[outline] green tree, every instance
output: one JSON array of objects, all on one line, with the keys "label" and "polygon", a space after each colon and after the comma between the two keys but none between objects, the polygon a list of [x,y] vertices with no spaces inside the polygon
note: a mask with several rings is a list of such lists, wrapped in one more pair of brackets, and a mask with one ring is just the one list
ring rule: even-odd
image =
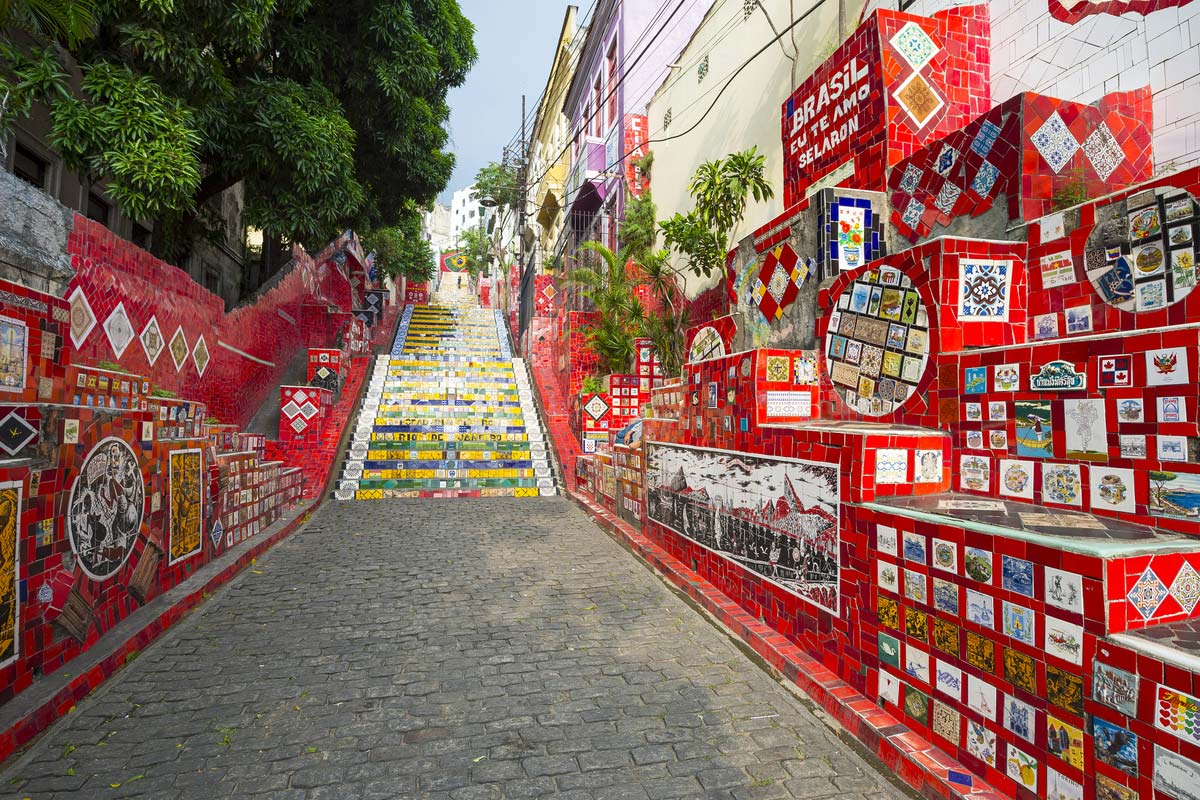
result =
[{"label": "green tree", "polygon": [[732,153],[722,159],[705,162],[698,167],[688,187],[694,202],[694,210],[685,215],[677,213],[670,219],[660,223],[666,245],[685,259],[687,269],[698,276],[708,277],[722,269],[727,254],[737,242],[740,226],[750,197],[759,202],[773,197],[773,189],[764,176],[766,158],[753,147],[748,150]]},{"label": "green tree", "polygon": [[483,226],[470,226],[462,229],[459,235],[457,243],[457,248],[467,256],[467,271],[472,277],[476,277],[487,272],[490,239]]},{"label": "green tree", "polygon": [[646,316],[642,304],[634,293],[634,284],[630,277],[624,258],[599,242],[591,241],[582,244],[581,249],[592,256],[589,265],[576,267],[567,278],[570,284],[578,288],[580,294],[590,301],[597,315],[597,322],[588,328],[587,335],[590,349],[597,356],[601,370],[606,373],[627,373],[632,366],[635,353],[634,339],[642,333]]},{"label": "green tree", "polygon": [[[206,203],[237,183],[245,187],[245,221],[272,237],[318,245],[345,227],[378,228],[398,225],[410,203],[426,204],[447,184],[455,159],[446,149],[447,89],[461,84],[476,57],[472,26],[452,0],[235,0],[105,0],[96,6],[96,36],[79,41],[49,27],[43,32],[55,43],[0,65],[0,95],[17,94],[11,113],[27,113],[30,98],[47,103],[54,123],[52,142],[71,166],[94,178],[110,178],[109,189],[128,216],[157,222],[156,247],[164,257],[181,260],[198,237],[222,233]],[[78,63],[84,79],[81,95],[72,98],[63,88],[70,62]],[[71,59],[60,66],[57,80],[45,80],[47,60],[55,58],[55,45],[64,46]]]},{"label": "green tree", "polygon": [[91,0],[0,0],[0,31],[9,28],[18,29],[41,38],[58,40],[73,45],[91,36],[94,31],[94,15],[96,4]]},{"label": "green tree", "polygon": [[519,176],[515,168],[506,163],[491,162],[478,170],[476,174],[472,196],[476,200],[491,198],[500,207],[516,208],[520,201]]},{"label": "green tree", "polygon": [[419,212],[414,209],[411,213],[402,218],[399,225],[367,231],[360,237],[365,251],[375,251],[377,269],[394,278],[402,276],[413,282],[424,282],[431,279],[436,269],[436,259],[428,242],[422,238]]}]

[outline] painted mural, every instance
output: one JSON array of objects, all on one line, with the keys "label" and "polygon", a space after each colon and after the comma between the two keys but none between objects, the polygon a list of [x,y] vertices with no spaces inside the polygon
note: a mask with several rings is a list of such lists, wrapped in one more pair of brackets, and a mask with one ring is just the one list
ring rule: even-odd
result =
[{"label": "painted mural", "polygon": [[7,482],[0,485],[0,665],[4,665],[15,659],[18,653],[18,641],[19,607],[17,599],[17,581],[19,561],[19,550],[17,546],[21,507],[22,484],[18,482]]},{"label": "painted mural", "polygon": [[72,488],[67,525],[70,542],[81,569],[91,578],[101,580],[112,577],[124,564],[131,554],[141,527],[145,503],[145,483],[135,454],[126,442],[113,436],[98,442],[88,455]]},{"label": "painted mural", "polygon": [[174,563],[200,552],[203,540],[202,505],[202,451],[198,449],[172,451],[170,458],[170,562]]},{"label": "painted mural", "polygon": [[648,517],[720,555],[731,560],[821,608],[837,614],[839,588],[838,469],[836,465],[650,442],[646,445]]}]

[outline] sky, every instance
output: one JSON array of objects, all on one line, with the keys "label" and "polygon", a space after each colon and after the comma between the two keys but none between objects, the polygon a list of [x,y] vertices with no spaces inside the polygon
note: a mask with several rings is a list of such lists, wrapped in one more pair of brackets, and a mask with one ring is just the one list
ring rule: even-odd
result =
[{"label": "sky", "polygon": [[[519,131],[521,116],[521,94],[527,95],[527,114],[532,114],[548,77],[568,2],[564,0],[459,0],[463,12],[476,26],[475,42],[478,53],[478,61],[462,86],[449,91],[451,148],[457,155],[456,167],[448,187],[438,199],[449,204],[452,193],[471,184],[478,169],[492,161],[500,161],[504,147]],[[588,0],[576,0],[581,12],[590,5]]]}]

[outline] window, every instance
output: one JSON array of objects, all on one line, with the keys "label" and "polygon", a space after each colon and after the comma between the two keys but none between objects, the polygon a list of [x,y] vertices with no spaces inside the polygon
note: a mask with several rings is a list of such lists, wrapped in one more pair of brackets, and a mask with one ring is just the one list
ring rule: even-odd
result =
[{"label": "window", "polygon": [[603,124],[604,108],[601,77],[597,76],[593,89],[594,99],[594,106],[596,110],[596,115],[593,121],[593,136],[600,137],[604,128]]},{"label": "window", "polygon": [[152,230],[134,221],[130,241],[136,246],[145,250],[150,249],[151,239],[151,231]]},{"label": "window", "polygon": [[584,114],[581,127],[585,136],[590,135],[593,128],[592,111],[592,106],[590,100],[584,110]]},{"label": "window", "polygon": [[111,205],[93,190],[88,196],[85,216],[106,226],[110,226],[111,209]]},{"label": "window", "polygon": [[14,147],[13,174],[40,189],[45,189],[50,165],[49,161],[43,158],[18,141]]},{"label": "window", "polygon": [[616,122],[617,116],[617,94],[616,90],[618,78],[617,77],[617,43],[615,39],[610,47],[607,57],[607,84],[610,95],[608,99],[608,116],[610,123]]},{"label": "window", "polygon": [[476,211],[473,207],[469,212],[468,217],[473,219],[475,217]]},{"label": "window", "polygon": [[206,261],[203,265],[203,281],[205,288],[214,294],[220,295],[221,291],[222,281],[220,271],[211,263]]}]

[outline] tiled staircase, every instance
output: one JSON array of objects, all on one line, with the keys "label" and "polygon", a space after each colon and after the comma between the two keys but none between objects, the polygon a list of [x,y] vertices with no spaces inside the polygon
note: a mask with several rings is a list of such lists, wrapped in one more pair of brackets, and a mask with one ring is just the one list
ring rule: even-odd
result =
[{"label": "tiled staircase", "polygon": [[390,355],[377,358],[335,495],[338,500],[417,497],[544,496],[558,492],[525,366],[520,359],[513,359],[501,312],[479,308],[472,295],[450,289],[437,295],[430,306],[405,306]]}]

